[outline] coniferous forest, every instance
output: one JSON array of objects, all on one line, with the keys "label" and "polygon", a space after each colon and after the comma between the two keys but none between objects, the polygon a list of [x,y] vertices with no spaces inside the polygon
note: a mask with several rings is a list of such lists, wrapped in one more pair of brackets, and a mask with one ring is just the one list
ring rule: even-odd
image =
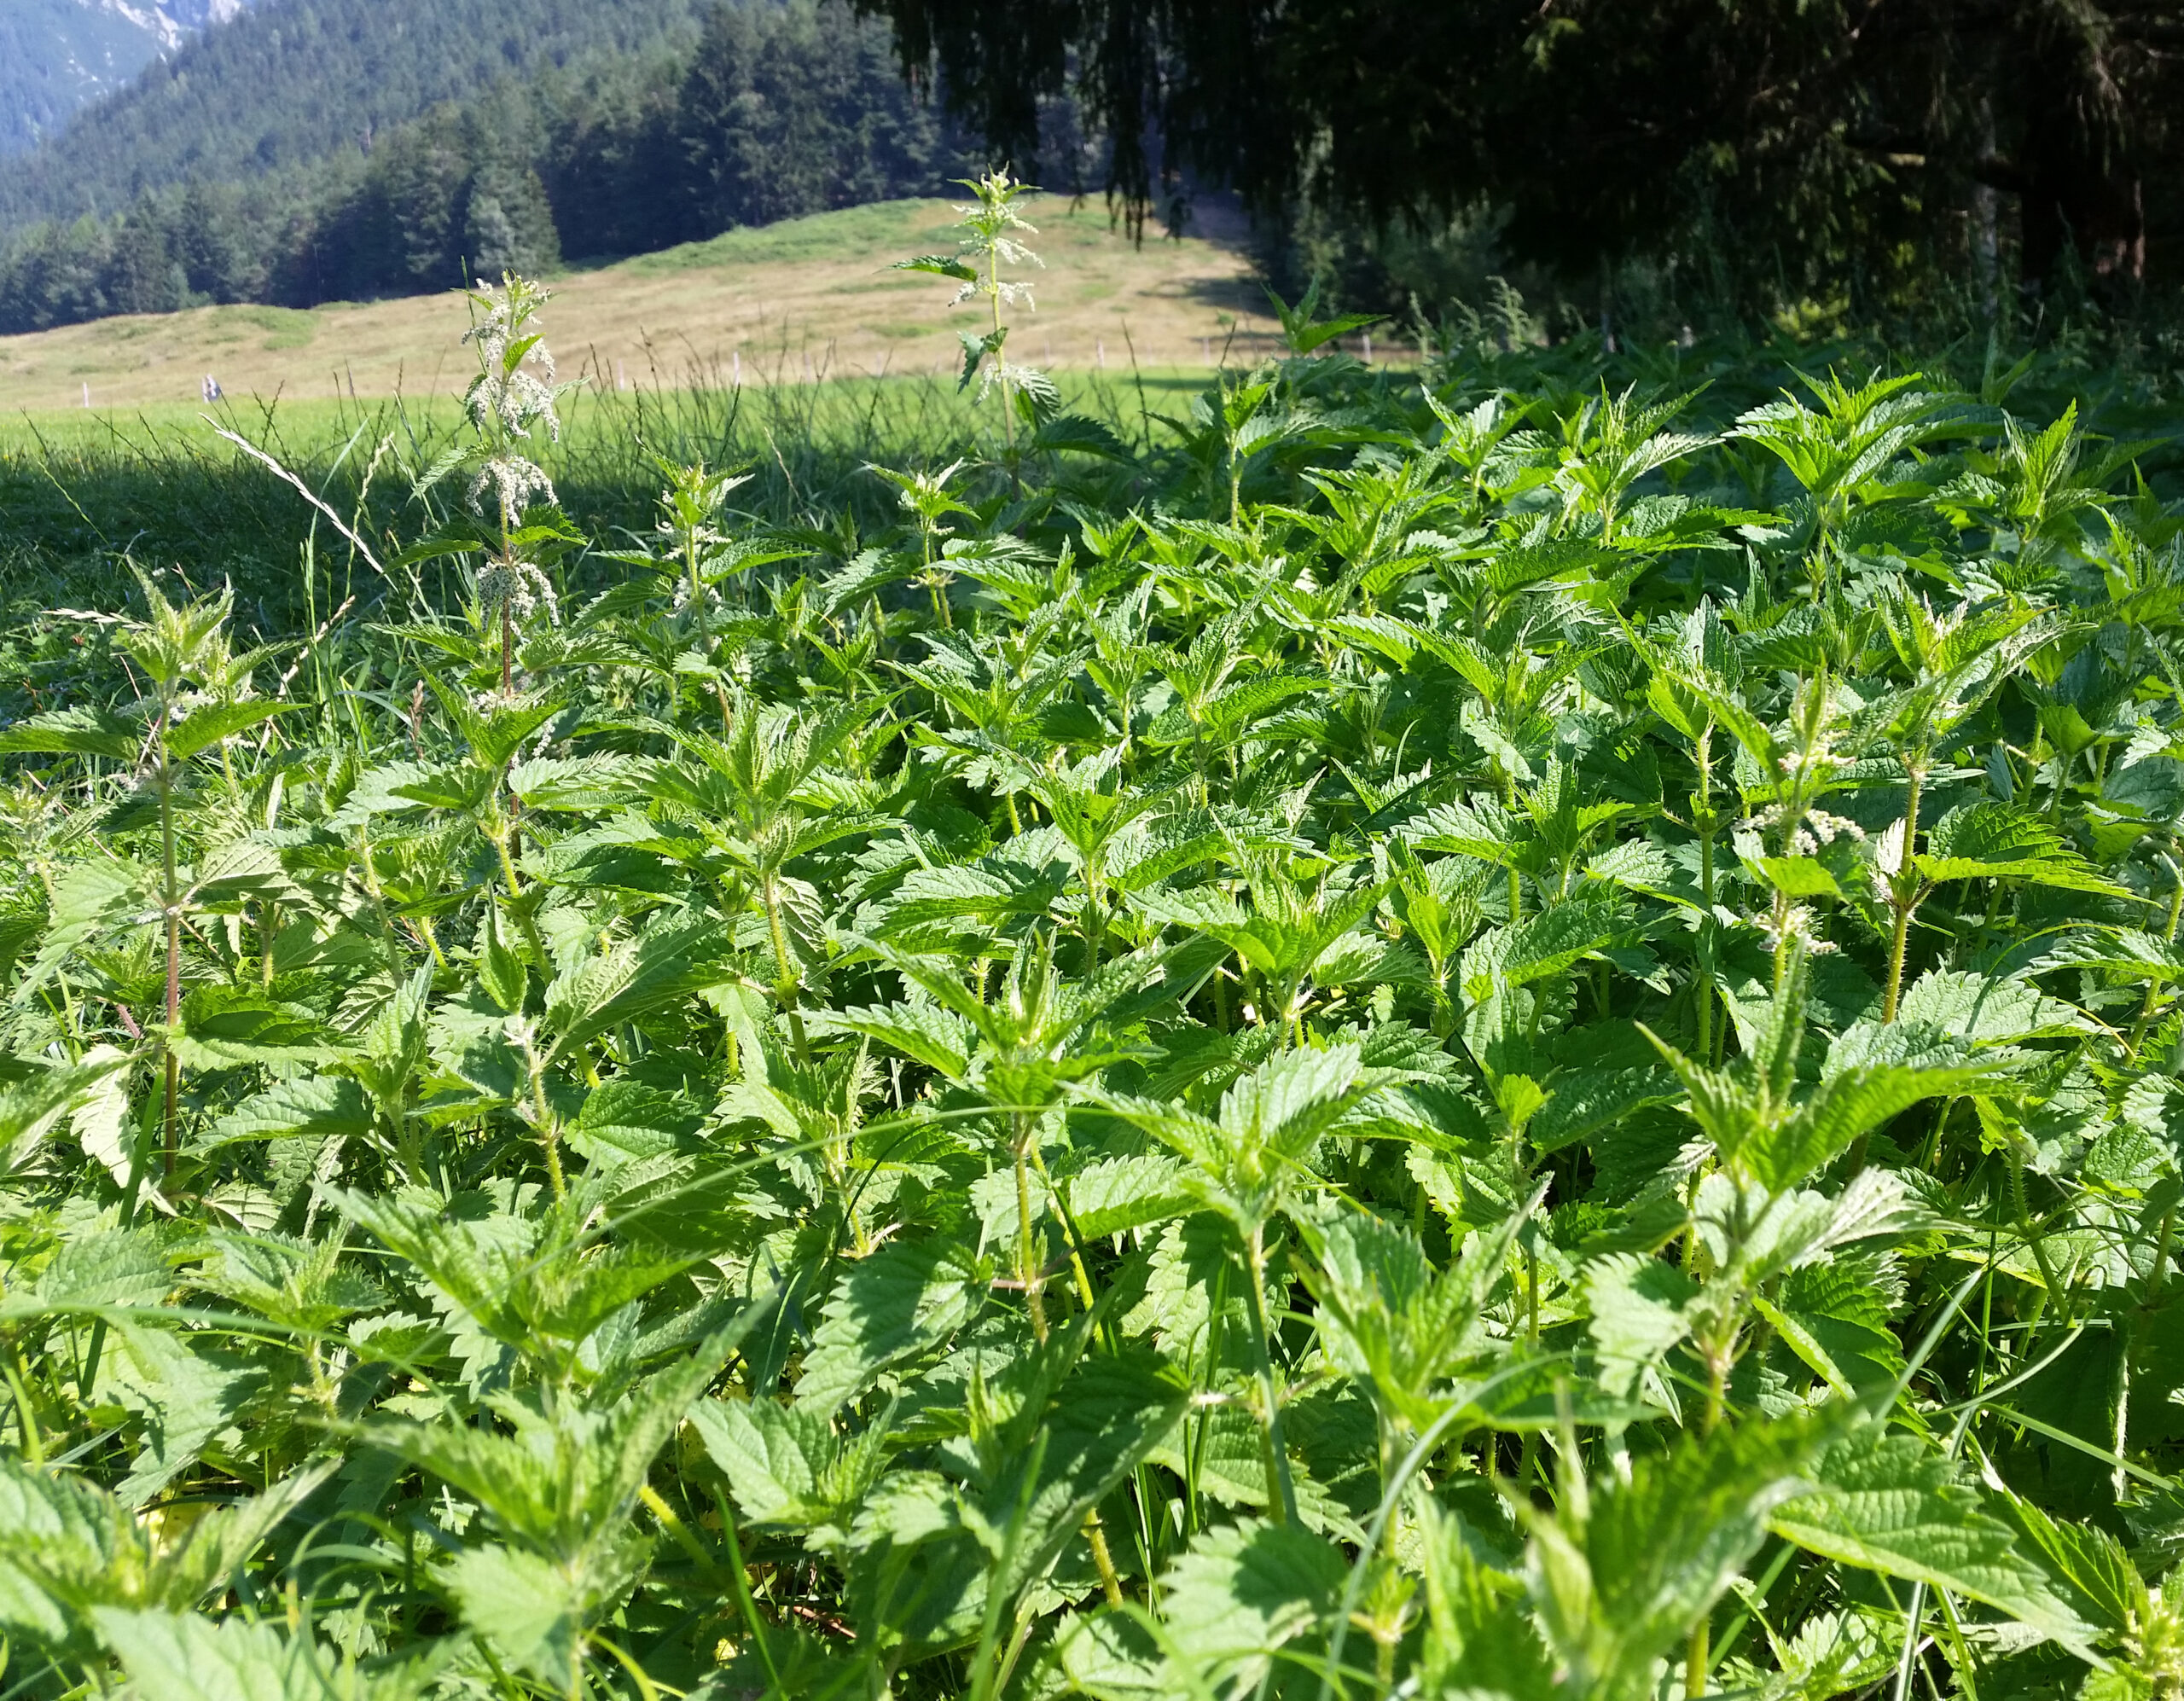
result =
[{"label": "coniferous forest", "polygon": [[[0,334],[125,312],[159,312],[200,303],[256,301],[296,306],[451,287],[473,277],[660,248],[734,228],[882,199],[938,193],[976,164],[979,144],[903,80],[887,26],[832,2],[718,8],[699,18],[665,4],[622,13],[619,39],[572,15],[560,59],[515,51],[516,33],[534,43],[525,4],[478,3],[431,19],[415,52],[340,56],[364,32],[334,5],[294,9],[310,30],[313,70],[268,104],[260,90],[282,87],[287,61],[256,35],[209,38],[118,112],[117,135],[103,136],[95,113],[52,160],[33,159],[0,200],[17,230],[0,257]],[[369,81],[372,106],[416,115],[385,125],[328,99],[349,77]],[[483,46],[462,78],[438,59],[446,36]],[[24,218],[39,208],[85,209],[66,218]],[[338,49],[330,73],[316,44],[324,39]]]}]

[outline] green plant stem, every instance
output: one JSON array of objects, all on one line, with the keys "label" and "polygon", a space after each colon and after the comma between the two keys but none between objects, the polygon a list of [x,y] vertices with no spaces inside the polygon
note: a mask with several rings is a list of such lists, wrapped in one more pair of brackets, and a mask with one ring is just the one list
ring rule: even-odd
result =
[{"label": "green plant stem", "polygon": [[722,1524],[723,1537],[729,1551],[729,1568],[739,1607],[769,1681],[768,1695],[771,1701],[791,1701],[751,1592],[732,1512],[725,1499],[716,1493],[715,1498]]},{"label": "green plant stem", "polygon": [[1048,1332],[1036,1256],[1032,1223],[1028,1149],[1037,1133],[1031,1118],[1019,1112],[1016,1117],[1014,1163],[1019,1212],[1018,1275],[1024,1290],[1036,1339],[1043,1345]]},{"label": "green plant stem", "polygon": [[639,1497],[678,1546],[706,1575],[718,1576],[720,1568],[677,1513],[651,1483],[642,1485]]},{"label": "green plant stem", "polygon": [[4,1372],[17,1412],[25,1461],[34,1468],[43,1467],[45,1457],[40,1427],[20,1367],[20,1353],[12,1346],[7,1361],[0,1362],[0,1372]]},{"label": "green plant stem", "polygon": [[[503,697],[513,697],[513,621],[511,599],[504,595],[500,606],[500,636],[501,689]],[[504,565],[508,560],[504,551]]]},{"label": "green plant stem", "polygon": [[566,1185],[560,1153],[559,1128],[545,1091],[543,1071],[534,1060],[530,1072],[534,1114],[537,1120],[552,1194],[557,1202],[566,1199]]},{"label": "green plant stem", "polygon": [[1895,1022],[1899,1002],[1909,921],[1915,909],[1915,857],[1918,823],[1926,761],[1923,752],[1907,765],[1908,786],[1903,839],[1899,866],[1892,874],[1891,902],[1894,917],[1882,1019],[1885,1025]]},{"label": "green plant stem", "polygon": [[[1686,1654],[1684,1693],[1687,1698],[1705,1695],[1710,1671],[1711,1613],[1702,1613],[1690,1632]],[[1727,1370],[1728,1348],[1716,1344],[1707,1350],[1708,1389],[1699,1430],[1702,1437],[1711,1436],[1722,1417]]]},{"label": "green plant stem", "polygon": [[[1699,786],[1694,825],[1698,827],[1700,848],[1700,882],[1702,902],[1702,929],[1711,930],[1713,924],[1715,880],[1715,822],[1711,804],[1711,740],[1712,727],[1710,721],[1695,742]],[[1697,1026],[1699,1055],[1703,1061],[1712,1063],[1712,1025],[1714,991],[1711,961],[1702,959],[1699,968],[1697,990]],[[1711,932],[1702,932],[1702,949],[1711,949]]]},{"label": "green plant stem", "polygon": [[1043,1161],[1038,1141],[1034,1138],[1030,1147],[1031,1161],[1054,1202],[1068,1238],[1072,1273],[1077,1286],[1080,1298],[1089,1312],[1097,1303],[1083,1242],[1074,1217]]},{"label": "green plant stem", "polygon": [[[2162,982],[2150,977],[2142,999],[2141,1005],[2129,1036],[2127,1048],[2131,1059],[2135,1062],[2157,1007]],[[2173,890],[2165,922],[2164,939],[2173,943],[2176,936],[2181,915],[2184,915],[2184,879],[2181,879]]]},{"label": "green plant stem", "polygon": [[496,850],[504,884],[508,896],[512,902],[521,898],[521,887],[517,868],[513,856],[508,829],[504,826],[490,835]]},{"label": "green plant stem", "polygon": [[163,705],[156,740],[160,752],[159,783],[162,840],[163,906],[165,914],[166,972],[164,1018],[166,1026],[162,1143],[164,1179],[171,1183],[175,1157],[180,1062],[172,1041],[180,1022],[181,981],[181,912],[173,804],[173,778],[166,733],[170,710]]},{"label": "green plant stem", "polygon": [[789,1026],[793,1046],[799,1063],[809,1065],[810,1059],[808,1040],[802,1019],[799,978],[790,949],[776,878],[770,871],[762,880],[762,897],[777,966],[775,996]]},{"label": "green plant stem", "polygon": [[[1513,851],[1507,874],[1507,884],[1508,925],[1513,927],[1521,920],[1522,908],[1521,876]],[[1497,763],[1502,798],[1505,809],[1513,812],[1515,806],[1515,785],[1513,776]]]},{"label": "green plant stem", "polygon": [[1112,1609],[1124,1605],[1124,1596],[1119,1575],[1114,1564],[1101,1518],[1096,1509],[1087,1515],[1083,1529],[1094,1559],[1107,1603]]},{"label": "green plant stem", "polygon": [[1271,1353],[1270,1335],[1264,1300],[1266,1264],[1263,1224],[1255,1224],[1246,1240],[1249,1285],[1247,1311],[1252,1330],[1253,1357],[1263,1407],[1263,1440],[1271,1507],[1283,1522],[1295,1523],[1298,1514],[1294,1488],[1286,1452],[1281,1415],[1281,1398]]}]

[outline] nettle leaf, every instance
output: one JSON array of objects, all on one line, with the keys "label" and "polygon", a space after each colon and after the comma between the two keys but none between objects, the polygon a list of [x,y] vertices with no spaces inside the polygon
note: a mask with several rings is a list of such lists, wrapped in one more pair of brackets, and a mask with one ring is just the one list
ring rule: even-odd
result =
[{"label": "nettle leaf", "polygon": [[323,1646],[305,1631],[285,1634],[272,1624],[231,1617],[219,1623],[184,1613],[106,1605],[90,1614],[102,1639],[119,1657],[137,1692],[182,1701],[384,1701],[414,1694],[425,1674],[400,1666],[367,1675],[349,1656]]},{"label": "nettle leaf", "polygon": [[608,810],[635,794],[637,780],[637,766],[627,759],[607,755],[572,758],[532,758],[517,763],[508,769],[506,782],[508,790],[529,810],[583,812]]},{"label": "nettle leaf", "polygon": [[1475,796],[1467,800],[1441,803],[1404,825],[1401,836],[1418,850],[1461,855],[1505,866],[1514,859],[1522,830],[1516,816],[1490,798]]},{"label": "nettle leaf", "polygon": [[1475,1001],[1566,972],[1586,957],[1612,943],[1622,927],[1615,903],[1601,898],[1580,898],[1565,903],[1514,926],[1493,929],[1464,951],[1460,975],[1465,996]]},{"label": "nettle leaf", "polygon": [[1220,1216],[1203,1213],[1165,1225],[1146,1261],[1143,1296],[1123,1320],[1123,1329],[1132,1335],[1153,1334],[1163,1352],[1178,1362],[1202,1361],[1217,1312],[1224,1330],[1246,1328],[1245,1275],[1234,1255],[1231,1234]]},{"label": "nettle leaf", "polygon": [[1996,1488],[1988,1497],[1988,1510],[2014,1531],[2018,1553],[2042,1570],[2051,1589],[2078,1618],[2098,1628],[2106,1640],[2123,1640],[2140,1634],[2153,1611],[2145,1579],[2122,1544],[2105,1530],[2088,1524],[2063,1522],[2005,1489]]},{"label": "nettle leaf", "polygon": [[167,1249],[158,1234],[141,1226],[131,1228],[111,1228],[80,1234],[65,1243],[32,1287],[27,1303],[20,1295],[10,1297],[9,1309],[24,1315],[77,1308],[152,1306],[160,1303],[175,1286],[176,1280]]},{"label": "nettle leaf", "polygon": [[1477,1551],[1478,1532],[1465,1518],[1428,1501],[1424,1507],[1423,1566],[1426,1623],[1421,1675],[1442,1692],[1473,1694],[1499,1701],[1523,1701],[1552,1692],[1555,1681],[1554,1664],[1530,1615],[1517,1608],[1524,1587],[1519,1580],[1492,1567]]},{"label": "nettle leaf", "polygon": [[703,1117],[687,1099],[625,1077],[615,1077],[602,1083],[586,1096],[576,1122],[566,1133],[571,1144],[604,1170],[611,1170],[628,1164],[699,1148],[696,1135]]},{"label": "nettle leaf", "polygon": [[636,1552],[613,1555],[607,1561],[573,1567],[519,1548],[481,1544],[456,1554],[444,1568],[448,1586],[462,1609],[464,1623],[497,1647],[502,1659],[550,1685],[566,1684],[580,1669],[578,1657],[585,1624],[636,1582],[641,1570]]},{"label": "nettle leaf", "polygon": [[1681,1091],[1675,1074],[1664,1066],[1617,1069],[1580,1069],[1559,1071],[1553,1077],[1545,1104],[1526,1125],[1526,1135],[1541,1152],[1554,1152],[1589,1139],[1645,1107],[1673,1102]]},{"label": "nettle leaf", "polygon": [[1194,1198],[1184,1180],[1182,1168],[1177,1160],[1154,1153],[1095,1161],[1059,1183],[1077,1232],[1089,1241],[1160,1223],[1190,1210]]},{"label": "nettle leaf", "polygon": [[1891,1290],[1869,1265],[1847,1257],[1830,1263],[1809,1264],[1788,1272],[1774,1300],[1757,1295],[1753,1303],[1792,1352],[1842,1398],[1856,1398],[1891,1385],[1903,1367],[1902,1346],[1891,1327]]},{"label": "nettle leaf", "polygon": [[1341,1553],[1329,1542],[1294,1525],[1250,1521],[1201,1534],[1176,1561],[1165,1579],[1169,1692],[1249,1691],[1263,1681],[1281,1649],[1323,1628],[1349,1568]]},{"label": "nettle leaf", "polygon": [[503,1012],[514,1014],[522,1007],[527,985],[527,967],[511,942],[497,903],[487,903],[481,921],[475,960],[479,985]]},{"label": "nettle leaf", "polygon": [[1043,421],[1031,439],[1035,448],[1048,452],[1079,452],[1121,462],[1134,459],[1129,448],[1106,422],[1078,414],[1060,413]]},{"label": "nettle leaf", "polygon": [[148,734],[145,726],[95,708],[78,707],[38,714],[0,730],[0,753],[81,754],[120,763],[134,762],[143,752]]},{"label": "nettle leaf", "polygon": [[1595,1489],[1583,1519],[1541,1520],[1526,1559],[1528,1581],[1550,1643],[1579,1682],[1578,1693],[1625,1694],[1713,1604],[1767,1535],[1769,1513],[1798,1492],[1815,1443],[1812,1432],[1802,1424],[1750,1422],[1703,1438],[1686,1436],[1667,1454],[1635,1460],[1628,1483],[1608,1476]]},{"label": "nettle leaf", "polygon": [[170,1044],[188,1069],[215,1070],[251,1065],[324,1064],[341,1056],[341,1049],[306,1008],[274,1003],[251,990],[208,986],[191,992],[183,1000],[181,1028]]},{"label": "nettle leaf", "polygon": [[861,1393],[885,1368],[929,1352],[971,1321],[983,1304],[994,1275],[987,1263],[961,1248],[895,1242],[848,1266],[826,1303],[796,1390],[798,1404],[829,1414]]},{"label": "nettle leaf", "polygon": [[90,1048],[77,1064],[32,1065],[21,1077],[0,1088],[0,1155],[9,1170],[20,1167],[63,1118],[108,1100],[119,1077],[134,1060],[113,1047]]},{"label": "nettle leaf", "polygon": [[2023,978],[1935,969],[1925,972],[1903,992],[1897,1010],[1898,1024],[1939,1030],[1968,1045],[2013,1043],[2025,1039],[2084,1032],[2090,1024],[2075,1007],[2042,994],[2037,986]]},{"label": "nettle leaf", "polygon": [[114,1333],[119,1347],[112,1372],[111,1391],[140,1423],[142,1440],[130,1472],[114,1491],[126,1505],[142,1506],[194,1464],[208,1443],[233,1419],[247,1398],[265,1382],[268,1372],[217,1347],[200,1348],[178,1335],[131,1324],[117,1324]]},{"label": "nettle leaf", "polygon": [[1929,833],[1927,848],[1912,859],[1921,874],[1932,882],[1983,878],[2033,880],[2046,886],[2120,896],[2119,889],[2089,868],[2078,855],[2064,848],[2054,827],[2044,820],[2012,804],[1983,802],[1957,806],[1938,821]]},{"label": "nettle leaf", "polygon": [[38,954],[26,971],[14,994],[16,1001],[25,1001],[62,967],[78,949],[102,933],[141,912],[149,898],[147,872],[123,861],[102,856],[74,863],[55,882],[47,931]]},{"label": "nettle leaf", "polygon": [[2138,930],[2118,929],[2098,933],[2082,932],[2071,935],[2042,954],[2034,967],[2039,971],[2073,968],[2108,972],[2167,984],[2184,978],[2184,952],[2171,942]]},{"label": "nettle leaf", "polygon": [[910,870],[892,897],[874,907],[871,931],[879,938],[893,938],[944,922],[966,919],[996,923],[1016,917],[1043,914],[1065,890],[1059,871],[1043,870],[1001,856],[973,864]]},{"label": "nettle leaf", "polygon": [[1813,1175],[1850,1148],[1856,1141],[1914,1105],[1930,1099],[1965,1094],[1988,1082],[1986,1071],[1976,1067],[1909,1068],[1887,1064],[1855,1064],[1829,1073],[1788,1116],[1768,1121],[1754,1129],[1737,1151],[1738,1161],[1769,1191],[1783,1192]]},{"label": "nettle leaf", "polygon": [[868,1007],[814,1013],[806,1025],[819,1034],[850,1034],[868,1038],[932,1069],[952,1082],[967,1080],[974,1031],[967,1019],[936,1004],[897,1004],[883,1007]]},{"label": "nettle leaf", "polygon": [[[1019,1588],[1045,1575],[1066,1545],[1079,1537],[1088,1515],[1173,1431],[1187,1405],[1188,1391],[1149,1351],[1132,1346],[1118,1354],[1098,1353],[1083,1357],[1058,1385],[1038,1423],[1037,1447],[1019,1453],[1024,1471],[1007,1472],[987,1491],[988,1506],[996,1522],[1003,1516],[1021,1520],[1015,1567],[1001,1580],[1006,1588]],[[1036,1480],[1024,1480],[1036,1460]]]},{"label": "nettle leaf", "polygon": [[1988,1513],[1979,1492],[1960,1482],[1950,1462],[1917,1438],[1864,1432],[1830,1445],[1810,1473],[1821,1487],[1775,1507],[1769,1522],[1774,1531],[1808,1551],[1850,1565],[1929,1585],[1994,1606],[2041,1634],[2082,1652],[2098,1631],[2051,1588],[2042,1568],[2019,1552],[2010,1524]]},{"label": "nettle leaf", "polygon": [[1769,885],[1793,901],[1817,898],[1840,900],[1844,897],[1833,873],[1815,856],[1760,856],[1746,859],[1746,867]]},{"label": "nettle leaf", "polygon": [[[828,1414],[811,1407],[764,1401],[707,1401],[692,1408],[688,1417],[714,1463],[723,1472],[743,1516],[759,1523],[806,1528],[831,1522],[843,1512],[839,1499],[822,1493],[822,1486],[843,1450]],[[875,1471],[880,1459],[875,1450],[871,1460]],[[867,1434],[884,1436],[884,1426]]]},{"label": "nettle leaf", "polygon": [[979,273],[965,260],[956,256],[924,255],[893,263],[893,269],[925,273],[973,283],[979,280]]},{"label": "nettle leaf", "polygon": [[1345,1110],[1356,1094],[1362,1064],[1356,1047],[1339,1046],[1285,1054],[1263,1065],[1235,1083],[1222,1099],[1219,1118],[1221,1130],[1236,1142],[1266,1146],[1291,1155],[1300,1153]]},{"label": "nettle leaf", "polygon": [[96,1488],[73,1477],[37,1471],[11,1460],[0,1465],[0,1621],[10,1635],[49,1647],[67,1646],[76,1634],[79,1606],[102,1594],[120,1559],[137,1559],[127,1539],[131,1522],[126,1512]]},{"label": "nettle leaf", "polygon": [[1247,727],[1295,697],[1328,689],[1332,683],[1326,676],[1307,673],[1286,673],[1264,676],[1231,685],[1194,711],[1181,703],[1159,715],[1142,734],[1145,743],[1156,747],[1178,746],[1206,738],[1223,744],[1240,735]]},{"label": "nettle leaf", "polygon": [[1600,1358],[1603,1381],[1611,1390],[1629,1394],[1644,1374],[1687,1335],[1694,1320],[1693,1303],[1699,1291],[1697,1284],[1675,1267],[1658,1259],[1625,1252],[1607,1254],[1587,1265],[1586,1280],[1590,1332]]},{"label": "nettle leaf", "polygon": [[555,1033],[555,1054],[572,1050],[617,1025],[687,998],[732,977],[720,927],[708,920],[668,920],[652,926],[637,940],[616,945],[601,955],[587,955],[562,971],[547,990],[545,1022]]},{"label": "nettle leaf", "polygon": [[298,712],[306,705],[255,700],[206,705],[198,708],[165,733],[164,739],[170,757],[178,761],[212,748],[242,732],[264,723],[282,714]]}]

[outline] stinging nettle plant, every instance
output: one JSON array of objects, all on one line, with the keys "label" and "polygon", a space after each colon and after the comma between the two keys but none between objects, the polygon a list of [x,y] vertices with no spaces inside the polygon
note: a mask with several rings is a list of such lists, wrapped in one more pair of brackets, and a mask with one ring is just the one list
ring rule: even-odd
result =
[{"label": "stinging nettle plant", "polygon": [[975,179],[959,180],[976,198],[972,205],[961,208],[962,234],[956,255],[922,255],[896,263],[896,268],[944,276],[961,283],[952,305],[978,299],[985,303],[990,324],[982,334],[958,333],[963,353],[959,390],[978,382],[980,400],[997,388],[1000,393],[1003,430],[1010,463],[1014,467],[1019,403],[1033,427],[1059,410],[1060,397],[1047,374],[1008,361],[1003,350],[1010,328],[1002,316],[1006,307],[1035,307],[1032,283],[1021,277],[1004,276],[1002,268],[1043,267],[1043,262],[1010,233],[1037,234],[1018,207],[1024,197],[1040,193],[1002,168],[990,168]]},{"label": "stinging nettle plant", "polygon": [[473,577],[282,631],[264,585],[178,596],[148,573],[113,608],[74,612],[62,694],[0,728],[0,1621],[10,1693],[549,1698],[1653,1700],[1676,1696],[2168,1701],[2183,1692],[2184,1357],[2175,1258],[2184,1060],[2184,560],[2170,450],[2115,443],[2026,369],[2005,415],[1938,374],[1778,388],[1768,361],[1722,362],[1695,392],[1676,363],[1570,345],[1450,355],[1400,374],[1331,351],[1342,322],[1284,305],[1285,352],[1218,380],[1141,449],[1068,425],[1002,356],[1023,186],[988,173],[961,254],[926,262],[990,308],[963,370],[1002,392],[1007,481],[927,437],[859,443],[833,485],[774,479],[733,437],[644,456],[619,507],[546,460],[560,421],[531,283],[480,290],[461,434],[417,476],[416,546]]},{"label": "stinging nettle plant", "polygon": [[501,694],[514,696],[517,636],[537,616],[558,624],[561,610],[549,564],[582,540],[561,514],[551,479],[534,457],[543,441],[556,444],[562,433],[557,400],[572,385],[556,386],[555,364],[537,319],[551,292],[529,279],[508,273],[497,288],[487,283],[466,292],[473,321],[462,340],[474,350],[479,369],[462,398],[470,441],[452,444],[423,473],[412,494],[421,498],[450,475],[465,479],[464,499],[479,525],[451,526],[404,555],[409,565],[447,554],[478,554],[477,594],[483,621],[497,637]]}]

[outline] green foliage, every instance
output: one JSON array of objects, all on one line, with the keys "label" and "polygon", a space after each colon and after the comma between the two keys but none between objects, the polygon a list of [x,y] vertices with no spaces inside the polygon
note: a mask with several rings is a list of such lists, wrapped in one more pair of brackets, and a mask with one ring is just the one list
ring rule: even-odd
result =
[{"label": "green foliage", "polygon": [[247,11],[154,64],[84,121],[12,158],[0,201],[0,330],[23,332],[119,313],[165,311],[206,303],[278,303],[288,307],[450,288],[575,258],[646,253],[830,209],[935,193],[975,163],[977,148],[902,78],[886,26],[836,3],[698,5],[691,0],[642,0],[601,9],[564,0],[462,0],[455,4],[316,0],[301,10]]},{"label": "green foliage", "polygon": [[[1438,309],[1435,282],[1491,247],[1597,283],[1596,312],[1619,305],[1607,269],[1631,260],[1638,303],[1821,311],[1850,297],[1862,313],[1978,296],[1992,321],[2013,260],[2030,292],[2152,281],[2164,264],[2147,239],[2175,226],[2176,74],[2163,0],[2084,0],[2063,18],[2035,0],[2001,0],[1976,12],[1875,15],[1852,6],[1764,0],[1726,10],[1707,0],[1569,0],[1542,10],[1467,0],[1330,0],[1306,8],[1261,0],[1181,9],[1148,0],[874,0],[895,23],[905,62],[930,74],[996,154],[1031,170],[1047,145],[1037,96],[1072,92],[1112,142],[1105,187],[1141,219],[1156,211],[1180,217],[1179,177],[1233,183],[1310,258],[1378,277],[1378,305],[1401,305],[1403,281]],[[1486,276],[1501,336],[1520,342],[1529,329],[1505,280]]]},{"label": "green foliage", "polygon": [[21,1695],[1188,1697],[1779,1695],[2175,1696],[2184,1365],[2173,1270],[2184,1053],[2178,537],[2167,460],[2003,415],[1939,381],[1613,391],[1554,365],[1445,365],[1398,381],[1327,350],[1312,303],[1288,315],[1298,351],[1217,381],[1163,435],[1074,456],[1002,432],[851,462],[839,506],[742,510],[766,475],[648,458],[635,519],[587,543],[540,489],[555,414],[531,287],[514,279],[479,298],[479,368],[458,451],[403,462],[421,514],[365,604],[243,635],[268,598],[115,574],[96,650],[1,732],[9,917],[0,982],[0,1627]]}]

